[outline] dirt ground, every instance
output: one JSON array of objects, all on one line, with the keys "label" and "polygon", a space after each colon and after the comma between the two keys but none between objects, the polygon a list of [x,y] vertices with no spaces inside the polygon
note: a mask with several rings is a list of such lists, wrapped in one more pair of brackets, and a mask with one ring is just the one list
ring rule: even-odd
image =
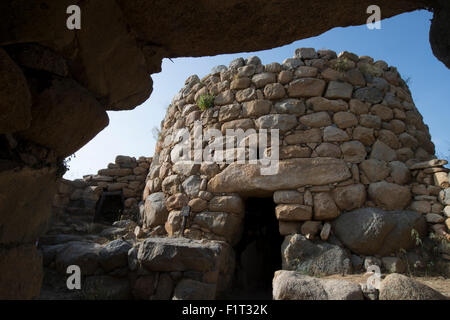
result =
[{"label": "dirt ground", "polygon": [[[450,278],[426,276],[412,276],[411,278],[420,282],[438,291],[444,295],[450,298]],[[356,283],[365,283],[370,276],[371,275],[365,274],[354,274],[350,275],[344,275],[346,276],[338,275],[334,275],[322,277],[322,279],[340,279],[345,280]],[[386,275],[382,274],[382,279],[384,279]]]}]

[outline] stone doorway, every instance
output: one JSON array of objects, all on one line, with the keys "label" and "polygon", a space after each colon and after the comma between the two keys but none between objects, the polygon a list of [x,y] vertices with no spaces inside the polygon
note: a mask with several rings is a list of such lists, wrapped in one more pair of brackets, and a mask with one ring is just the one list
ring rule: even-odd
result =
[{"label": "stone doorway", "polygon": [[245,209],[244,228],[241,240],[234,248],[236,255],[236,265],[233,283],[232,297],[235,299],[272,299],[272,281],[275,270],[281,270],[281,254],[280,250],[283,239],[279,232],[278,220],[275,215],[275,204],[272,197],[268,198],[248,198],[245,202]]},{"label": "stone doorway", "polygon": [[103,191],[103,192],[97,203],[96,208],[94,219],[94,222],[97,222],[111,224],[115,221],[119,220],[122,213],[124,209],[124,198],[123,191],[121,190],[119,191],[111,191],[113,192]]}]

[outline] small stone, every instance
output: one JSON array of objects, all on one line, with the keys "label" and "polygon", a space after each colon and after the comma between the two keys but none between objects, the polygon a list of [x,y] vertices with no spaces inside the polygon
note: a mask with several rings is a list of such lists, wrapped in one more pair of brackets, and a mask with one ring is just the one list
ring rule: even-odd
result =
[{"label": "small stone", "polygon": [[443,211],[444,215],[449,218],[450,218],[450,206],[446,206]]},{"label": "small stone", "polygon": [[301,193],[297,191],[291,190],[287,190],[285,191],[275,191],[273,196],[275,204],[303,204],[303,197]]},{"label": "small stone", "polygon": [[244,210],[244,204],[240,196],[216,196],[209,201],[209,211],[218,212],[223,212],[239,214],[239,215],[243,214]]},{"label": "small stone", "polygon": [[203,161],[200,167],[200,172],[202,175],[206,175],[208,178],[212,178],[213,177],[220,172],[220,170],[218,164],[216,163],[207,162]]},{"label": "small stone", "polygon": [[381,160],[373,159],[367,159],[369,160],[364,160],[360,165],[360,167],[362,171],[369,180],[371,182],[375,182],[383,180],[388,177],[391,171],[386,162]]},{"label": "small stone", "polygon": [[317,79],[313,78],[302,78],[293,81],[289,84],[288,91],[288,95],[291,97],[307,97],[322,96],[326,84],[324,80]]},{"label": "small stone", "polygon": [[161,192],[157,192],[159,193],[154,193],[147,197],[145,201],[145,209],[144,225],[147,227],[151,227],[156,226],[162,224],[166,221],[168,214],[167,209],[165,205],[165,195]]},{"label": "small stone", "polygon": [[369,110],[369,105],[359,100],[353,99],[351,99],[349,103],[350,109],[351,112],[357,115],[367,114]]},{"label": "small stone", "polygon": [[283,67],[289,70],[290,69],[295,69],[300,66],[304,66],[305,65],[303,61],[301,59],[297,58],[288,58],[284,60],[282,64]]},{"label": "small stone", "polygon": [[297,119],[295,115],[283,114],[271,114],[260,117],[256,121],[256,125],[258,129],[279,129],[282,133],[290,130],[297,126]]},{"label": "small stone", "polygon": [[383,256],[382,261],[383,266],[387,272],[392,273],[401,273],[405,272],[406,268],[406,265],[404,261],[397,257],[384,257]]},{"label": "small stone", "polygon": [[233,80],[230,85],[230,89],[234,90],[238,90],[245,89],[249,87],[251,83],[251,80],[247,77],[242,77]]},{"label": "small stone", "polygon": [[232,103],[234,99],[234,95],[232,91],[231,90],[227,90],[223,92],[222,92],[215,96],[214,103],[215,105],[219,106],[226,105]]},{"label": "small stone", "polygon": [[413,149],[417,147],[419,143],[417,139],[411,135],[405,132],[404,132],[398,136],[403,148],[404,147],[413,148]]},{"label": "small stone", "polygon": [[378,89],[374,87],[364,87],[366,88],[361,88],[356,90],[354,93],[353,97],[356,99],[360,100],[374,104],[380,103],[383,99],[384,95],[381,90]]},{"label": "small stone", "polygon": [[280,102],[275,103],[275,109],[277,113],[287,113],[292,114],[301,115],[305,113],[305,105],[301,100],[295,99],[287,99]]},{"label": "small stone", "polygon": [[314,195],[314,219],[319,220],[327,220],[336,218],[340,213],[333,199],[329,193],[324,192],[322,193],[318,193]]},{"label": "small stone", "polygon": [[321,131],[319,128],[315,128],[307,130],[297,131],[293,134],[285,136],[285,141],[289,144],[313,143],[318,143],[322,142],[322,138]]},{"label": "small stone", "polygon": [[232,104],[230,105],[222,106],[219,111],[219,121],[222,122],[233,120],[239,117],[239,116],[241,112],[241,106],[238,104]]},{"label": "small stone", "polygon": [[257,65],[255,66],[261,65],[261,61],[259,57],[255,56],[252,56],[248,58],[245,61],[246,65]]},{"label": "small stone", "polygon": [[350,139],[349,138],[348,134],[344,131],[340,129],[333,126],[328,126],[324,129],[323,139],[327,142],[340,142],[347,141]]},{"label": "small stone", "polygon": [[279,232],[281,236],[287,236],[287,235],[299,233],[301,224],[300,222],[293,222],[279,221]]},{"label": "small stone", "polygon": [[380,160],[387,161],[387,162],[396,160],[397,156],[396,157],[396,152],[380,140],[377,140],[374,144],[372,148],[372,150],[370,156],[371,159],[376,159]]},{"label": "small stone", "polygon": [[205,200],[200,198],[197,198],[190,200],[188,204],[193,212],[200,212],[206,210],[208,206],[208,202]]},{"label": "small stone", "polygon": [[318,70],[318,69],[314,67],[305,66],[301,66],[296,69],[295,73],[294,73],[296,78],[312,78],[317,76]]},{"label": "small stone", "polygon": [[232,60],[229,65],[229,68],[232,69],[236,69],[245,65],[245,62],[243,58],[235,58],[237,59]]},{"label": "small stone", "polygon": [[367,154],[364,146],[361,142],[357,141],[352,141],[348,142],[344,142],[341,146],[342,153],[345,161],[353,163],[359,163],[364,160]]},{"label": "small stone", "polygon": [[189,177],[182,183],[182,185],[183,189],[188,196],[191,197],[196,197],[198,194],[200,190],[201,179],[198,175],[194,175]]},{"label": "small stone", "polygon": [[437,172],[433,174],[433,176],[435,185],[440,187],[442,188],[446,188],[450,187],[449,180],[447,172]]},{"label": "small stone", "polygon": [[431,206],[429,202],[427,201],[413,201],[410,206],[412,210],[416,211],[423,214],[428,213],[431,211]]},{"label": "small stone", "polygon": [[443,212],[444,214],[445,216],[445,212],[442,211],[444,210],[444,206],[438,203],[433,203],[431,207],[431,212],[434,213],[439,213]]},{"label": "small stone", "polygon": [[339,128],[344,129],[350,127],[355,126],[358,124],[358,120],[354,114],[350,112],[344,112],[340,111],[342,112],[338,112],[333,115],[333,121]]},{"label": "small stone", "polygon": [[299,48],[295,50],[295,58],[306,59],[314,59],[318,58],[318,54],[316,52],[314,48]]},{"label": "small stone", "polygon": [[435,224],[444,222],[445,218],[442,216],[438,214],[432,213],[427,213],[425,217],[427,222]]},{"label": "small stone", "polygon": [[172,237],[181,230],[181,225],[182,221],[181,212],[178,210],[174,210],[169,213],[166,223],[165,221],[165,229],[169,237]]},{"label": "small stone", "polygon": [[[369,185],[368,193],[370,198],[375,201],[376,204],[386,210],[401,210],[405,208],[409,203],[411,199],[411,193],[409,187],[386,182],[385,180],[380,182],[376,182]],[[395,197],[392,196],[395,195]]]},{"label": "small stone", "polygon": [[362,268],[364,261],[360,256],[353,254],[352,253],[351,258],[352,266],[354,270],[360,270]]},{"label": "small stone", "polygon": [[285,84],[289,83],[292,80],[293,76],[292,72],[288,70],[284,70],[280,72],[278,76],[278,82],[284,85]]},{"label": "small stone", "polygon": [[185,206],[186,206],[189,200],[187,196],[185,194],[181,193],[176,193],[178,194],[173,195],[166,199],[166,206],[168,210],[180,209]]},{"label": "small stone", "polygon": [[240,90],[236,92],[236,100],[239,102],[243,102],[252,100],[256,99],[256,92],[254,88],[249,88],[241,90]]},{"label": "small stone", "polygon": [[379,117],[381,120],[386,121],[392,120],[394,116],[393,117],[393,113],[392,109],[386,106],[379,104],[375,104],[377,105],[372,106],[370,112],[371,110],[371,113]]},{"label": "small stone", "polygon": [[401,145],[397,137],[392,131],[383,129],[378,132],[378,139],[384,143],[388,146],[393,149],[399,149]]},{"label": "small stone", "polygon": [[371,146],[375,141],[374,133],[374,129],[372,128],[368,128],[360,126],[357,126],[353,131],[353,139],[357,140],[361,142],[366,146]]},{"label": "small stone", "polygon": [[335,81],[331,81],[328,85],[328,87],[325,94],[325,98],[332,99],[341,99],[348,100],[352,97],[353,87],[351,84],[344,82]]},{"label": "small stone", "polygon": [[352,210],[357,209],[363,206],[366,200],[366,190],[363,184],[353,184],[352,185],[346,186],[338,187],[333,190],[333,197],[337,206],[344,211],[348,211]]},{"label": "small stone", "polygon": [[342,51],[344,52],[339,53],[338,58],[346,59],[350,60],[354,62],[358,62],[359,61],[359,57],[355,54],[347,51]]},{"label": "small stone", "polygon": [[381,127],[381,120],[378,116],[372,115],[364,114],[360,116],[360,125],[364,127],[378,129],[382,128]]},{"label": "small stone", "polygon": [[240,77],[250,77],[254,74],[256,69],[254,65],[247,65],[249,66],[244,66],[240,67],[236,70],[238,70],[237,76]]},{"label": "small stone", "polygon": [[308,108],[314,110],[315,112],[326,111],[330,111],[334,112],[345,111],[348,109],[348,104],[343,100],[332,100],[326,99],[322,97],[314,97],[307,100],[306,104]]},{"label": "small stone", "polygon": [[315,151],[319,157],[325,157],[340,158],[341,154],[341,150],[340,147],[334,144],[326,142],[324,142],[319,145],[315,150]]},{"label": "small stone", "polygon": [[322,127],[327,126],[331,124],[331,120],[327,112],[316,112],[318,113],[313,113],[306,115],[303,116],[299,119],[301,123],[309,127]]},{"label": "small stone", "polygon": [[329,237],[331,230],[331,224],[327,222],[323,225],[321,232],[320,233],[320,238],[324,241],[326,241]]},{"label": "small stone", "polygon": [[444,166],[448,164],[449,163],[445,160],[432,159],[432,160],[416,163],[410,166],[410,170],[426,169],[427,168],[437,167]]},{"label": "small stone", "polygon": [[307,190],[304,195],[304,204],[309,206],[313,206],[313,198],[311,192],[308,190]]},{"label": "small stone", "polygon": [[275,62],[265,65],[264,69],[266,72],[277,73],[278,73],[282,71],[282,68],[280,64],[276,62]]},{"label": "small stone", "polygon": [[405,184],[409,183],[411,179],[411,175],[409,170],[407,166],[402,162],[398,161],[393,161],[389,163],[389,165],[391,169],[391,175],[393,179],[393,182],[397,184]]},{"label": "small stone", "polygon": [[252,82],[255,84],[256,88],[262,88],[268,84],[276,82],[276,75],[273,73],[268,72],[264,72],[264,73],[257,74],[252,77]]},{"label": "small stone", "polygon": [[312,208],[309,206],[294,204],[280,204],[282,205],[277,205],[276,210],[276,216],[278,220],[283,221],[309,221],[312,217]]},{"label": "small stone", "polygon": [[271,100],[275,100],[283,98],[285,95],[285,90],[283,86],[279,83],[274,83],[270,84],[267,84],[264,88],[264,95],[267,99]]},{"label": "small stone", "polygon": [[177,161],[172,167],[172,171],[175,173],[186,176],[189,176],[197,174],[199,172],[200,166],[199,164],[196,164],[192,161]]},{"label": "small stone", "polygon": [[316,236],[319,231],[322,224],[320,221],[307,221],[303,223],[300,230],[302,235],[306,236],[307,239],[312,239]]},{"label": "small stone", "polygon": [[207,201],[211,200],[213,198],[213,194],[211,192],[205,191],[200,191],[199,194],[199,198],[200,198]]},{"label": "small stone", "polygon": [[259,116],[264,115],[269,113],[272,106],[271,102],[267,100],[252,100],[254,101],[247,102],[243,104],[243,115],[247,117],[252,116]]},{"label": "small stone", "polygon": [[279,155],[280,159],[303,158],[309,158],[311,155],[311,149],[308,147],[304,147],[297,145],[292,145],[290,146],[283,146],[280,148]]}]

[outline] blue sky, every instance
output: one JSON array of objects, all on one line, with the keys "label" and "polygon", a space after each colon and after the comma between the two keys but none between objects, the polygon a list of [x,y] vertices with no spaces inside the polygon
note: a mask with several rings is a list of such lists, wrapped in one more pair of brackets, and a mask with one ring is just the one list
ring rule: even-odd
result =
[{"label": "blue sky", "polygon": [[174,95],[183,87],[185,79],[195,73],[201,78],[210,73],[211,68],[221,64],[228,65],[231,60],[238,57],[259,56],[264,64],[275,62],[281,63],[285,58],[292,57],[296,48],[303,47],[312,47],[318,49],[331,49],[338,53],[345,50],[361,55],[368,55],[377,60],[384,60],[390,65],[397,67],[403,79],[411,78],[409,85],[416,105],[430,128],[430,132],[438,153],[450,154],[450,139],[448,126],[450,122],[450,70],[434,57],[429,42],[429,31],[432,14],[426,10],[403,14],[383,21],[381,30],[369,30],[365,25],[355,27],[335,28],[319,36],[294,42],[288,45],[268,50],[220,55],[211,57],[164,59],[162,65],[162,72],[152,75],[154,83],[152,95],[147,101],[132,111],[108,112],[111,124],[75,154],[77,156],[69,162],[70,169],[64,176],[68,179],[80,178],[86,174],[95,173],[100,169],[106,167],[109,162],[114,162],[115,156],[120,154],[138,157],[142,155],[153,156],[156,142],[152,134],[152,127],[159,127],[161,121],[164,117],[166,108],[170,103]]}]

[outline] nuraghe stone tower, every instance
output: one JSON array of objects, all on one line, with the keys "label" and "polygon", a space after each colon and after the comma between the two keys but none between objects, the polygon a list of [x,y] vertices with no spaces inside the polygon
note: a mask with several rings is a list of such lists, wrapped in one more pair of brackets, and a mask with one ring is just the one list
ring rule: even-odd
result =
[{"label": "nuraghe stone tower", "polygon": [[[182,227],[181,207],[189,205],[191,210],[183,235],[188,238],[224,240],[234,247],[242,238],[247,198],[272,198],[276,205],[274,211],[260,213],[277,216],[279,233],[286,237],[282,251],[284,268],[298,269],[307,268],[309,272],[328,273],[351,270],[350,254],[387,256],[413,247],[414,242],[410,235],[413,228],[422,236],[428,230],[448,236],[444,220],[445,193],[440,190],[448,187],[448,170],[442,167],[447,162],[436,159],[428,128],[413,101],[409,88],[396,69],[385,62],[347,52],[337,55],[332,51],[301,48],[281,64],[277,63],[262,65],[258,57],[233,60],[229,66],[217,66],[203,80],[194,75],[188,78],[184,86],[174,98],[161,125],[161,132],[144,191],[145,209],[141,211],[143,225],[156,233],[178,236]],[[259,164],[233,162],[233,158],[240,151],[248,155],[250,151],[247,144],[251,134],[224,151],[222,156],[229,161],[194,163],[192,154],[186,158],[179,158],[180,143],[185,143],[194,147],[193,136],[199,127],[203,133],[212,128],[225,135],[227,129],[241,129],[256,134],[262,130],[279,129],[279,163],[277,175],[262,175]],[[321,252],[336,247],[348,249],[336,255],[337,261],[326,266],[299,260],[292,251],[301,241],[321,241],[327,244]],[[370,226],[365,222],[380,219],[390,227]],[[219,139],[206,139],[203,135],[202,151]],[[179,133],[183,128],[193,140],[183,142]],[[212,101],[209,106],[199,108],[208,96]],[[264,151],[266,155],[271,152],[270,142]]]}]

